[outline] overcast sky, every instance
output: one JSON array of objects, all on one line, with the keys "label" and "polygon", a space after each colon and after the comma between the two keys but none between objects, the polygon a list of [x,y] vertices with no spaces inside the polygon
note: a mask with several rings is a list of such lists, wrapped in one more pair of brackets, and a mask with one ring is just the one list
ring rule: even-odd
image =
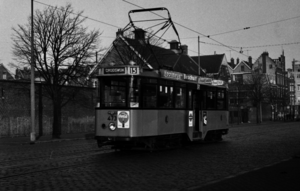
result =
[{"label": "overcast sky", "polygon": [[[90,18],[85,24],[91,29],[96,29],[102,31],[101,44],[102,47],[108,47],[112,42],[118,28],[123,28],[129,23],[128,12],[139,7],[147,8],[160,7],[165,7],[169,10],[171,17],[180,36],[181,44],[186,44],[189,49],[189,55],[196,56],[198,51],[198,36],[200,36],[200,55],[221,54],[225,54],[228,62],[232,56],[234,59],[247,60],[247,56],[252,56],[254,62],[264,51],[268,51],[271,58],[277,58],[281,55],[283,50],[286,57],[287,67],[291,67],[291,63],[292,59],[300,60],[300,0],[200,0],[102,0],[38,0],[34,2],[34,9],[38,9],[42,10],[49,6],[64,6],[70,2],[76,12],[84,11],[83,15]],[[31,0],[0,0],[0,62],[7,66],[9,62],[15,63],[12,56],[11,38],[12,34],[12,27],[27,24],[31,11]],[[157,15],[151,14],[136,13],[131,15],[134,19],[139,18],[159,18]],[[173,30],[170,28],[163,38],[169,40],[176,39]],[[149,22],[145,23],[139,23],[139,26],[145,28],[149,26]],[[163,16],[167,16],[164,11],[156,12]],[[242,46],[243,54],[238,54]],[[247,27],[251,27],[248,30],[242,30]]]}]

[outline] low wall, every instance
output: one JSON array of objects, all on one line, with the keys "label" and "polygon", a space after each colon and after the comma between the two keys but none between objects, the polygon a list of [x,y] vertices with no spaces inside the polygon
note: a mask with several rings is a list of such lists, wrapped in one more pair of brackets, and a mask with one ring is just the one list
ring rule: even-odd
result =
[{"label": "low wall", "polygon": [[[0,116],[0,137],[7,137],[26,136],[30,136],[31,128],[31,118],[29,117],[4,117]],[[87,117],[76,118],[70,117],[66,117],[62,119],[62,134],[77,133],[94,132],[94,116],[85,116]],[[36,121],[35,127],[35,131],[37,136],[41,134],[46,135],[52,135],[52,118],[45,116],[43,118],[43,125],[42,130],[39,126],[38,121]]]}]

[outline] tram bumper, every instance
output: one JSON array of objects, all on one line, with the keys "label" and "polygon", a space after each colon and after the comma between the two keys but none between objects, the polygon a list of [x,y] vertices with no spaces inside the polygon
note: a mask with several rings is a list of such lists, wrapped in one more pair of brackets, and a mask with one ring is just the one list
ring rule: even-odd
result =
[{"label": "tram bumper", "polygon": [[106,145],[110,145],[125,144],[130,142],[134,138],[126,137],[107,137],[95,136],[96,141],[97,139],[98,146],[99,148]]}]

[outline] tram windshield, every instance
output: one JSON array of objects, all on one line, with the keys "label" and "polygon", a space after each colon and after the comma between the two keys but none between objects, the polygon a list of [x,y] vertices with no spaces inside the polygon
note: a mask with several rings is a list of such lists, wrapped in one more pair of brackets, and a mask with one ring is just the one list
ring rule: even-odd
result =
[{"label": "tram windshield", "polygon": [[105,107],[126,107],[126,83],[127,79],[125,78],[118,78],[110,79],[112,78],[107,78],[103,80],[104,93],[103,96],[103,102]]}]

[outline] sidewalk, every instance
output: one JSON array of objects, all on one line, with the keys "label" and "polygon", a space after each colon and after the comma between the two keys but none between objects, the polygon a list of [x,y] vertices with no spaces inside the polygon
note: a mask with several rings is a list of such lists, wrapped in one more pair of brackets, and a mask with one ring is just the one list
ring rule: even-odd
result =
[{"label": "sidewalk", "polygon": [[299,123],[299,127],[300,125],[300,121],[264,121],[261,123],[242,123],[236,124],[238,123],[233,123],[229,124],[229,128],[242,127],[255,126],[268,125],[275,124],[290,123]]},{"label": "sidewalk", "polygon": [[247,172],[243,172],[231,177],[227,177],[221,180],[209,183],[203,186],[196,187],[192,187],[184,190],[187,191],[221,191],[225,190],[236,191],[254,191],[261,190],[266,191],[270,190],[274,191],[278,190],[279,191],[293,191],[300,190],[299,178],[300,176],[300,153],[291,158],[276,164],[271,165],[251,171]]},{"label": "sidewalk", "polygon": [[[52,135],[45,135],[40,137],[36,137],[36,141],[34,142],[35,144],[49,142],[55,142],[64,141],[77,140],[92,139],[94,138],[94,134],[92,133],[75,133],[73,134],[62,134],[60,139],[52,139]],[[30,144],[30,137],[0,137],[0,145],[19,145]]]}]

